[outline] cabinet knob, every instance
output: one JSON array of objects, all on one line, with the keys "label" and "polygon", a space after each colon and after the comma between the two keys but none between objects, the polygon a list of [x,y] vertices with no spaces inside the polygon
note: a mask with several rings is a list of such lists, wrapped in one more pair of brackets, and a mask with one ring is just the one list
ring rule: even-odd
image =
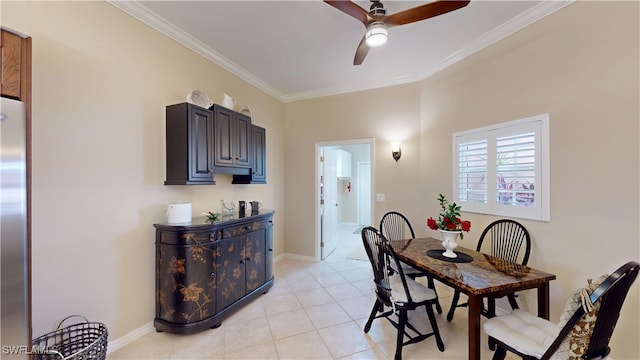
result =
[{"label": "cabinet knob", "polygon": [[251,226],[245,226],[245,230],[251,230]]},{"label": "cabinet knob", "polygon": [[245,259],[241,259],[240,262],[242,264],[246,263],[245,262]]},{"label": "cabinet knob", "polygon": [[244,260],[251,261],[251,257],[246,257],[246,259]]},{"label": "cabinet knob", "polygon": [[213,278],[215,277],[215,272],[212,272],[208,275]]},{"label": "cabinet knob", "polygon": [[274,250],[271,248],[270,248],[267,250],[271,252]]}]

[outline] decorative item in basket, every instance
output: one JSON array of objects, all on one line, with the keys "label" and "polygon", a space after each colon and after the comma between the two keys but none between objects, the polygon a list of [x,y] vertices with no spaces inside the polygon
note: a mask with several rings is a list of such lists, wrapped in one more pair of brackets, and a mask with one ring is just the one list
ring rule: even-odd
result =
[{"label": "decorative item in basket", "polygon": [[[33,360],[102,360],[106,359],[108,332],[107,328],[104,324],[96,322],[89,322],[88,319],[80,315],[71,315],[62,320],[55,331],[48,333],[32,340],[33,349]],[[85,321],[78,323],[62,328],[60,328],[64,322],[73,317],[80,317]]]}]

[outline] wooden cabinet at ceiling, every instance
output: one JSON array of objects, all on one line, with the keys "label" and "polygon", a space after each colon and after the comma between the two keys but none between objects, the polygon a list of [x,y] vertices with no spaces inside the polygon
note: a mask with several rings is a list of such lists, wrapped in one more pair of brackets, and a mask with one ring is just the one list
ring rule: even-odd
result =
[{"label": "wooden cabinet at ceiling", "polygon": [[30,51],[31,47],[30,44],[31,38],[23,38],[13,33],[3,30],[2,29],[0,39],[1,54],[0,71],[0,95],[10,98],[27,102],[30,78],[30,63],[31,55]]}]

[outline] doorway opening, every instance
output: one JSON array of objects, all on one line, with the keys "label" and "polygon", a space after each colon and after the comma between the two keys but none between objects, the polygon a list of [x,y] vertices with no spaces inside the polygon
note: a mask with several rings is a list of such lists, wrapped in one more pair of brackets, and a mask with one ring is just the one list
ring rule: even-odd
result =
[{"label": "doorway opening", "polygon": [[316,260],[325,260],[331,256],[336,257],[344,256],[359,238],[359,232],[361,228],[372,224],[373,204],[373,153],[374,139],[340,141],[316,143],[316,202],[317,206],[315,230],[316,236]]}]

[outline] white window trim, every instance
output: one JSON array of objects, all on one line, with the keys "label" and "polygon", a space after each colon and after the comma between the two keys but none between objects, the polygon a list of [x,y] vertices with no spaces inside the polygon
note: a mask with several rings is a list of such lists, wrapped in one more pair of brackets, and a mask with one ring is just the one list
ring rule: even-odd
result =
[{"label": "white window trim", "polygon": [[[452,138],[453,156],[453,197],[458,204],[462,206],[462,211],[535,220],[540,221],[550,221],[550,189],[549,114],[547,113],[521,119],[465,131],[454,133]],[[535,140],[536,144],[536,182],[535,193],[536,205],[532,207],[527,207],[500,205],[495,203],[495,189],[488,185],[488,199],[487,204],[473,203],[460,200],[458,190],[458,173],[459,169],[458,160],[458,138],[464,137],[466,139],[488,139],[488,168],[495,169],[495,138],[515,127],[523,128],[530,126],[536,130]],[[496,171],[488,170],[487,183],[495,184]]]}]

